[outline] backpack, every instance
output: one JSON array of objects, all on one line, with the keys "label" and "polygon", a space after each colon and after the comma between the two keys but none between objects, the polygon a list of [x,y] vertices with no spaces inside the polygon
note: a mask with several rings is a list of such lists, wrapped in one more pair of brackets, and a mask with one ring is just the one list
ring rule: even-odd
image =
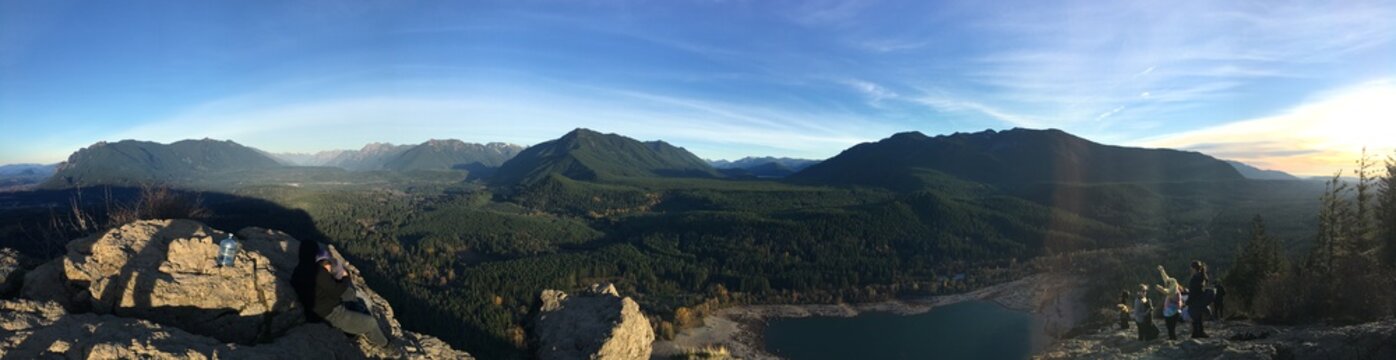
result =
[{"label": "backpack", "polygon": [[1200,295],[1197,300],[1197,306],[1202,307],[1208,306],[1212,303],[1215,298],[1215,288],[1209,288],[1204,290]]}]

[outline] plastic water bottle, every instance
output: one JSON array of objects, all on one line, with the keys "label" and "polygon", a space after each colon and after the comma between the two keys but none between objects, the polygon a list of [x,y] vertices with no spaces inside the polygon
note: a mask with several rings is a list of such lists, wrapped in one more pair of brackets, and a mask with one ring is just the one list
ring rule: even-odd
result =
[{"label": "plastic water bottle", "polygon": [[230,233],[227,238],[223,239],[219,244],[220,250],[218,255],[217,262],[220,267],[225,267],[232,266],[236,256],[240,248],[240,245],[236,238]]}]

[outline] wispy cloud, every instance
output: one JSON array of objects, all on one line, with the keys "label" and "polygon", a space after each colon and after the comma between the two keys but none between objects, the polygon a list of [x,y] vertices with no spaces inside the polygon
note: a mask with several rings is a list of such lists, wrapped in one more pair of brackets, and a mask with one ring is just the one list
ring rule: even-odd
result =
[{"label": "wispy cloud", "polygon": [[1011,126],[1037,128],[1050,126],[1028,116],[1017,114],[976,101],[955,97],[942,93],[928,93],[912,99],[914,102],[928,106],[938,110],[952,113],[969,111],[978,113],[1003,122]]},{"label": "wispy cloud", "polygon": [[850,78],[839,81],[848,86],[869,99],[870,103],[875,106],[880,104],[884,100],[898,97],[898,94],[878,84],[868,81]]},{"label": "wispy cloud", "polygon": [[785,13],[788,18],[797,23],[808,26],[842,25],[854,19],[867,7],[874,1],[867,0],[815,0],[803,2],[798,6]]},{"label": "wispy cloud", "polygon": [[1136,144],[1145,146],[1190,149],[1204,152],[1217,157],[1242,161],[1261,167],[1281,170],[1301,175],[1326,175],[1341,169],[1350,169],[1363,147],[1376,154],[1391,154],[1396,145],[1396,96],[1396,83],[1391,80],[1381,80],[1335,91],[1277,115],[1238,121],[1191,131],[1140,140]]},{"label": "wispy cloud", "polygon": [[[129,128],[107,140],[134,138],[166,142],[203,137],[230,139],[271,151],[304,152],[335,148],[356,148],[367,142],[415,143],[432,138],[452,137],[474,142],[503,141],[529,145],[555,138],[574,128],[581,127],[622,134],[644,140],[663,139],[695,151],[698,155],[709,158],[730,158],[766,154],[820,158],[831,156],[851,145],[879,138],[896,130],[846,114],[808,113],[648,93],[639,90],[556,83],[557,91],[541,92],[534,89],[498,87],[487,93],[464,90],[426,95],[348,97],[280,104],[267,103],[276,93],[252,94],[214,101],[193,107],[173,117]],[[308,136],[334,128],[335,137]],[[382,131],[385,123],[392,123],[393,132]]]},{"label": "wispy cloud", "polygon": [[1344,54],[1392,42],[1396,35],[1387,19],[1396,18],[1396,8],[1388,2],[1346,2],[1341,5],[1304,2],[1276,4],[1264,3],[1197,1],[1167,2],[1117,2],[1075,1],[1064,4],[1027,4],[983,18],[979,28],[999,38],[1018,40],[1014,46],[985,53],[978,59],[981,66],[968,72],[970,80],[993,89],[995,98],[1037,108],[1042,121],[1066,127],[1091,120],[1113,118],[1113,109],[1155,103],[1120,121],[1144,118],[1168,109],[1167,103],[1191,105],[1231,101],[1241,94],[1233,90],[1269,78],[1305,76],[1303,67],[1320,62],[1345,61]]}]

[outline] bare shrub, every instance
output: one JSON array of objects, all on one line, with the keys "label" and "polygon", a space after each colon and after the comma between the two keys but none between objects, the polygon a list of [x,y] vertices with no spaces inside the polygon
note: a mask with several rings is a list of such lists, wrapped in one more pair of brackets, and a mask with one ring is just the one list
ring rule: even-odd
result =
[{"label": "bare shrub", "polygon": [[211,215],[211,211],[202,205],[202,196],[181,193],[164,186],[143,186],[140,194],[134,202],[123,204],[108,201],[106,226],[110,228],[138,220],[163,219],[206,219]]},{"label": "bare shrub", "polygon": [[165,186],[143,186],[135,199],[128,201],[118,201],[113,198],[109,188],[105,192],[100,205],[94,206],[83,199],[83,189],[75,189],[67,207],[63,209],[51,209],[47,223],[37,224],[30,230],[24,231],[38,244],[37,248],[46,255],[54,255],[64,252],[64,246],[69,240],[91,234],[139,220],[180,218],[202,220],[209,218],[213,213],[203,205],[202,196],[177,191]]}]

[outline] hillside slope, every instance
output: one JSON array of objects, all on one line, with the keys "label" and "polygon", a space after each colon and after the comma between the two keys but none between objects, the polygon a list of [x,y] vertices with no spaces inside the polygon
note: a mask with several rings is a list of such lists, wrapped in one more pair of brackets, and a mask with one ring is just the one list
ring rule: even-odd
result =
[{"label": "hillside slope", "polygon": [[1016,128],[1012,130],[954,134],[930,137],[918,132],[900,133],[877,142],[859,144],[833,157],[789,177],[792,181],[818,184],[874,186],[902,190],[916,190],[928,185],[923,175],[932,171],[982,183],[1082,183],[1203,181],[1244,179],[1236,170],[1224,162],[1199,153],[1165,149],[1150,149],[1103,145],[1057,130],[1033,130]]},{"label": "hillside slope", "polygon": [[395,145],[388,143],[369,143],[357,151],[351,150],[342,152],[322,165],[326,166],[337,167],[353,171],[363,171],[380,170],[385,163],[412,148],[412,145]]},{"label": "hillside slope", "polygon": [[419,145],[410,148],[398,155],[389,159],[381,165],[383,169],[397,171],[463,169],[469,166],[497,167],[517,155],[523,148],[517,145],[501,143],[492,143],[484,144],[466,143],[459,140],[450,139],[446,140],[431,140]]},{"label": "hillside slope", "polygon": [[1299,178],[1285,172],[1276,170],[1261,169],[1241,162],[1228,160],[1227,163],[1231,165],[1243,176],[1248,179],[1259,180],[1299,180]]},{"label": "hillside slope", "polygon": [[604,134],[586,129],[576,129],[560,138],[529,147],[500,167],[491,182],[498,185],[527,185],[546,180],[549,176],[556,175],[575,180],[598,181],[631,177],[720,177],[718,173],[704,161],[686,150],[661,141],[643,142],[615,134]]},{"label": "hillside slope", "polygon": [[57,188],[100,184],[121,185],[131,185],[155,182],[173,182],[195,176],[255,169],[273,168],[282,166],[279,162],[260,151],[234,142],[203,139],[178,141],[167,145],[153,142],[129,140],[112,143],[100,142],[72,154],[66,162],[60,164],[54,176],[44,183],[42,187]]}]

